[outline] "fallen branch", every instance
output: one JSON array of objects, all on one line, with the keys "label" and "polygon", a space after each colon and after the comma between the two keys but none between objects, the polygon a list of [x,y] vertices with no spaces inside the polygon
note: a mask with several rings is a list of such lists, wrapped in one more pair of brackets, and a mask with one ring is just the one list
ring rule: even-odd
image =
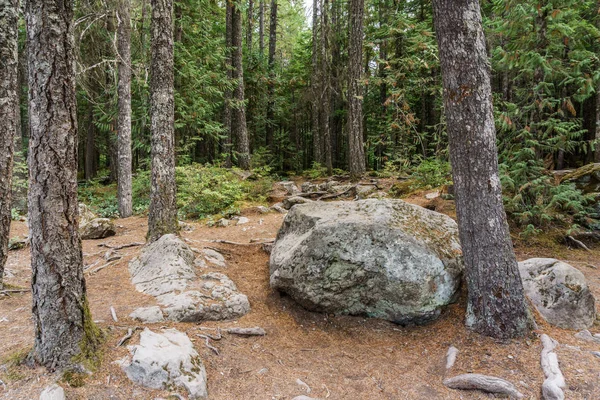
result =
[{"label": "fallen branch", "polygon": [[7,295],[11,293],[23,293],[28,292],[31,290],[29,289],[3,289],[5,290],[0,290],[0,294],[5,294]]},{"label": "fallen branch", "polygon": [[266,334],[265,330],[259,327],[254,327],[252,328],[231,328],[227,329],[227,333],[232,334],[243,336],[262,336],[266,335]]},{"label": "fallen branch", "polygon": [[327,194],[329,192],[325,191],[312,191],[314,192],[299,193],[299,194],[288,196],[291,197],[302,197],[306,198],[307,197],[318,196],[322,196]]},{"label": "fallen branch", "polygon": [[454,365],[458,353],[458,349],[454,346],[450,346],[447,352],[446,357],[446,369],[450,369]]},{"label": "fallen branch", "polygon": [[118,320],[117,316],[116,311],[112,305],[110,308],[111,315],[114,321],[114,322],[118,322]]},{"label": "fallen branch", "polygon": [[219,355],[219,353],[218,349],[213,346],[209,344],[210,339],[208,335],[200,334],[198,336],[204,339],[205,339],[205,343],[206,347],[213,351],[216,355]]},{"label": "fallen branch", "polygon": [[126,248],[145,245],[145,243],[141,242],[134,242],[132,243],[126,244],[118,246],[112,246],[108,244],[104,243],[101,243],[97,245],[100,247],[104,247],[109,248],[114,250],[118,250]]},{"label": "fallen branch", "polygon": [[564,377],[559,367],[558,360],[556,353],[553,351],[557,344],[557,342],[546,334],[541,334],[541,340],[543,347],[541,354],[541,366],[546,378],[542,385],[542,395],[545,400],[561,400],[565,398],[562,390],[565,386],[565,382]]},{"label": "fallen branch", "polygon": [[515,387],[513,384],[503,379],[495,377],[478,374],[464,374],[443,380],[444,385],[452,389],[471,390],[481,390],[486,392],[503,394],[514,397],[519,399],[524,397]]},{"label": "fallen branch", "polygon": [[113,265],[116,260],[112,260],[114,261],[110,261],[105,264],[98,267],[92,270],[89,269],[96,264],[93,264],[92,266],[88,267],[86,273],[93,274],[97,273],[97,272],[110,266]]},{"label": "fallen branch", "polygon": [[323,196],[319,198],[319,200],[323,200],[335,198],[342,196],[346,194],[352,190],[354,190],[356,189],[356,185],[354,185],[349,188],[341,192],[336,193],[328,195]]},{"label": "fallen branch", "polygon": [[133,336],[134,332],[140,328],[136,327],[134,328],[129,328],[127,334],[121,338],[116,346],[117,348],[120,347]]},{"label": "fallen branch", "polygon": [[576,239],[572,236],[569,235],[565,237],[565,241],[567,242],[567,245],[571,244],[575,247],[577,247],[585,250],[589,252],[591,252],[591,250],[582,242]]},{"label": "fallen branch", "polygon": [[217,239],[209,240],[203,239],[205,240],[201,240],[205,242],[215,243],[245,246],[260,245],[263,243],[261,242],[243,243],[230,241],[226,240]]}]

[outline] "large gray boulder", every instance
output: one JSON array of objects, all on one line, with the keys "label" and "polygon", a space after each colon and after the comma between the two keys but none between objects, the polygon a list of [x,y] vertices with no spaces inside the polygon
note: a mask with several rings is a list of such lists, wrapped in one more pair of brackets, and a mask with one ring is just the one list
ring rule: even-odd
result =
[{"label": "large gray boulder", "polygon": [[553,325],[566,329],[584,329],[592,326],[596,317],[595,300],[588,287],[585,277],[579,270],[564,262],[550,258],[532,258],[519,263],[519,269],[526,295],[531,301],[543,318]]},{"label": "large gray boulder", "polygon": [[287,293],[303,306],[311,310],[340,314],[363,315],[385,319],[401,324],[424,323],[437,317],[443,307],[454,300],[460,285],[463,268],[461,248],[459,244],[457,224],[450,217],[398,200],[381,200],[369,199],[355,202],[316,202],[294,206],[285,219],[279,232],[270,257],[270,284],[274,288]]},{"label": "large gray boulder", "polygon": [[[163,318],[174,321],[197,322],[207,320],[227,320],[241,317],[250,311],[250,305],[247,296],[239,292],[235,284],[226,275],[215,272],[196,274],[206,263],[203,258],[195,259],[195,255],[190,247],[174,234],[164,235],[143,249],[141,255],[132,261],[129,266],[132,282],[138,291],[154,296],[159,306],[135,310],[130,316],[143,322],[159,322]],[[219,253],[214,251],[202,253],[212,264]]]},{"label": "large gray boulder", "polygon": [[167,389],[172,385],[184,388],[188,391],[191,399],[202,399],[207,398],[206,370],[201,360],[187,335],[175,329],[164,329],[162,334],[153,332],[147,328],[141,333],[139,345],[127,346],[131,355],[120,361],[121,366],[129,379],[135,383],[153,389]]}]

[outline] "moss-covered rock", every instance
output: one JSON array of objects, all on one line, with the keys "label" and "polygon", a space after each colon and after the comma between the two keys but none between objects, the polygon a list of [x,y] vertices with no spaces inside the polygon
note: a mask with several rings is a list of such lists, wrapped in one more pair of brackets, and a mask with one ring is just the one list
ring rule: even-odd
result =
[{"label": "moss-covered rock", "polygon": [[453,301],[459,288],[463,266],[456,223],[449,217],[400,200],[381,200],[369,199],[355,202],[316,202],[294,206],[286,217],[273,248],[270,260],[270,282],[272,287],[287,293],[303,306],[311,310],[340,314],[363,315],[385,319],[401,324],[424,323],[437,317],[443,307]]},{"label": "moss-covered rock", "polygon": [[562,177],[561,182],[567,182],[574,183],[578,189],[582,190],[585,193],[589,193],[600,192],[600,163],[591,163],[593,164],[588,164],[567,174]]}]

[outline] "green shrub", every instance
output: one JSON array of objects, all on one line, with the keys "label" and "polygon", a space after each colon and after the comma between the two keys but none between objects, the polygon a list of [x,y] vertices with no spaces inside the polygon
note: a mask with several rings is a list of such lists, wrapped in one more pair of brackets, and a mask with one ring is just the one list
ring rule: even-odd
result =
[{"label": "green shrub", "polygon": [[451,167],[449,162],[436,159],[425,159],[416,168],[412,174],[412,178],[414,181],[412,188],[413,190],[420,189],[430,189],[452,183],[451,174]]}]

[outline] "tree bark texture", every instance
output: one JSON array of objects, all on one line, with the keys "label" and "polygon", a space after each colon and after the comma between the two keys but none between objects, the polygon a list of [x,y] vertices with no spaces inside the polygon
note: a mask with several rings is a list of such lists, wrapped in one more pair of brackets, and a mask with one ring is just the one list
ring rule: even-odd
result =
[{"label": "tree bark texture", "polygon": [[261,58],[263,57],[264,53],[264,0],[260,0],[259,5],[259,51]]},{"label": "tree bark texture", "polygon": [[90,180],[96,177],[97,173],[98,166],[97,159],[97,151],[95,143],[95,138],[96,128],[93,119],[93,106],[90,106],[89,109],[88,126],[86,130],[86,135],[84,165],[85,179]]},{"label": "tree bark texture", "polygon": [[176,198],[175,163],[174,134],[174,65],[173,32],[173,0],[152,0],[151,35],[151,123],[152,145],[152,177],[147,240],[151,242],[156,240],[165,234],[176,233],[178,229]]},{"label": "tree bark texture", "polygon": [[320,118],[321,126],[321,136],[323,143],[322,150],[324,163],[330,176],[332,173],[332,155],[331,144],[330,123],[331,105],[330,107],[331,93],[331,75],[330,40],[329,7],[328,0],[323,0],[321,15],[321,81],[321,105],[320,109],[322,114]]},{"label": "tree bark texture", "polygon": [[15,138],[19,135],[18,128],[20,115],[19,111],[18,72],[18,0],[0,0],[0,150],[0,290],[3,286],[4,269],[7,258],[9,234],[10,234],[12,177],[14,145]]},{"label": "tree bark texture", "polygon": [[51,369],[63,368],[74,363],[74,358],[82,353],[93,326],[87,304],[80,236],[78,232],[77,171],[77,128],[75,84],[73,26],[73,3],[53,0],[28,0],[26,15],[29,56],[29,104],[30,126],[29,159],[29,231],[31,247],[33,317],[35,340],[32,354],[35,361]]},{"label": "tree bark texture", "polygon": [[467,326],[482,334],[498,338],[520,337],[529,331],[529,316],[510,236],[502,201],[492,103],[489,62],[487,58],[479,4],[477,0],[434,0],[434,18],[442,72],[445,108],[451,160],[455,188],[459,233],[466,269],[466,278],[468,289]]},{"label": "tree bark texture", "polygon": [[232,11],[232,37],[233,53],[232,57],[233,75],[235,82],[235,86],[233,96],[235,103],[232,112],[232,130],[236,139],[237,163],[240,168],[248,170],[250,167],[249,146],[249,142],[247,130],[244,100],[243,59],[242,54],[242,12],[234,3]]},{"label": "tree bark texture", "polygon": [[118,36],[117,40],[118,56],[118,123],[117,127],[118,137],[118,202],[119,214],[122,219],[132,215],[132,158],[131,135],[131,52],[130,48],[131,42],[130,0],[119,0],[118,19]]},{"label": "tree bark texture", "polygon": [[[222,151],[226,154],[225,159],[225,164],[226,168],[231,168],[232,164],[231,156],[232,144],[232,109],[231,105],[232,97],[232,92],[228,87],[224,93],[223,123],[226,130],[226,136],[223,141],[223,147]],[[226,8],[225,41],[225,54],[226,72],[228,80],[231,81],[233,77],[232,64],[232,15],[233,5],[230,1],[226,1]]]},{"label": "tree bark texture", "polygon": [[311,68],[312,72],[311,79],[312,98],[311,113],[312,125],[313,147],[313,160],[318,163],[323,163],[322,136],[321,138],[319,121],[320,113],[320,80],[319,55],[319,0],[313,0],[312,31],[312,45]]},{"label": "tree bark texture", "polygon": [[348,158],[350,176],[354,180],[359,179],[366,171],[363,137],[363,90],[361,82],[362,72],[362,56],[363,34],[364,6],[364,0],[350,0],[349,5],[349,22],[350,28],[349,39],[348,98],[348,130],[349,160]]},{"label": "tree bark texture", "polygon": [[[596,84],[595,108],[595,138],[596,142],[595,146],[594,159],[596,163],[600,163],[600,81]],[[598,14],[596,17],[596,25],[599,30],[600,28],[600,0],[598,0],[597,5]]]},{"label": "tree bark texture", "polygon": [[252,48],[253,33],[254,25],[254,10],[253,6],[254,6],[253,0],[248,0],[247,19],[246,45],[249,52],[251,52]]},{"label": "tree bark texture", "polygon": [[276,79],[274,70],[275,66],[275,57],[277,37],[277,0],[272,0],[271,2],[269,34],[269,43],[268,66],[269,73],[268,86],[268,97],[266,119],[266,145],[271,148],[274,144],[275,119],[274,110],[275,84]]}]

